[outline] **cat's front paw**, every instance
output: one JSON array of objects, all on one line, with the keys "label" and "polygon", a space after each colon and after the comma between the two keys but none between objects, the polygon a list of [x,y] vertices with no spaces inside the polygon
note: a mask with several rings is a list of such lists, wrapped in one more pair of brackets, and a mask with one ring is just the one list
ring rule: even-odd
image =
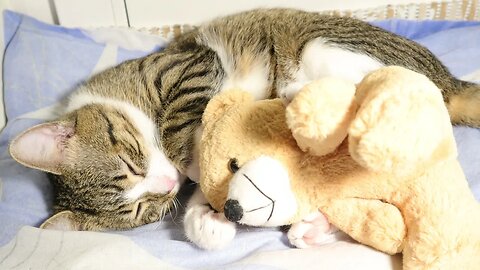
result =
[{"label": "cat's front paw", "polygon": [[324,215],[320,212],[314,212],[307,216],[300,222],[293,224],[289,230],[287,236],[289,240],[292,245],[298,248],[308,248],[317,246],[332,242],[337,239],[333,233],[339,230],[336,227],[330,224]]},{"label": "cat's front paw", "polygon": [[184,223],[184,227],[187,238],[201,248],[208,250],[213,250],[222,248],[229,244],[233,239],[236,233],[236,224],[227,220],[223,213],[216,212],[206,205],[195,205],[188,209],[185,215]]}]

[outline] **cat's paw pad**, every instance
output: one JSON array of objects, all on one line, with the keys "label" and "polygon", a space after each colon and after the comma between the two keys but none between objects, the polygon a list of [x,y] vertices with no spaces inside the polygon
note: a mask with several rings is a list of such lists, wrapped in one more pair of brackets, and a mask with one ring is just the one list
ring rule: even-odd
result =
[{"label": "cat's paw pad", "polygon": [[223,248],[232,241],[236,233],[236,227],[235,223],[228,221],[225,217],[223,213],[216,212],[206,205],[196,205],[187,210],[184,221],[184,227],[187,238],[201,248],[208,250],[213,250]]},{"label": "cat's paw pad", "polygon": [[325,216],[320,212],[314,212],[306,217],[300,222],[293,224],[287,234],[289,240],[292,245],[298,248],[308,248],[317,246],[332,242],[336,239],[333,233],[339,230],[329,223]]}]

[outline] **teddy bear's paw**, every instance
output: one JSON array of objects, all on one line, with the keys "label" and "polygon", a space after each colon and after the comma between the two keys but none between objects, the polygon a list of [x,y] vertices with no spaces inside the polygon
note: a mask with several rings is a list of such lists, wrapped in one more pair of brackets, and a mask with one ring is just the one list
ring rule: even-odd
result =
[{"label": "teddy bear's paw", "polygon": [[292,225],[287,234],[288,239],[292,245],[298,248],[308,248],[317,246],[329,243],[335,241],[336,239],[334,232],[339,231],[335,226],[331,225],[325,217],[321,212],[314,212],[309,215],[299,222]]},{"label": "teddy bear's paw", "polygon": [[299,146],[303,151],[320,156],[328,154],[334,151],[341,143],[346,138],[349,125],[354,118],[357,106],[355,99],[355,85],[349,82],[335,78],[325,78],[311,83],[303,87],[297,94],[287,107],[286,112],[286,118],[287,124]]},{"label": "teddy bear's paw", "polygon": [[198,246],[207,250],[213,250],[222,248],[229,244],[233,239],[236,233],[236,227],[235,223],[228,221],[225,217],[223,213],[216,212],[206,205],[195,205],[187,210],[184,220],[184,227],[187,238]]},{"label": "teddy bear's paw", "polygon": [[432,97],[427,91],[414,93],[405,89],[402,93],[386,91],[381,93],[364,103],[359,110],[355,119],[349,127],[349,146],[352,157],[363,166],[372,170],[382,172],[390,172],[398,174],[407,174],[416,168],[423,166],[436,155],[440,157],[438,149],[449,149],[445,143],[449,141],[452,133],[450,121],[442,100],[437,100],[436,96]]}]

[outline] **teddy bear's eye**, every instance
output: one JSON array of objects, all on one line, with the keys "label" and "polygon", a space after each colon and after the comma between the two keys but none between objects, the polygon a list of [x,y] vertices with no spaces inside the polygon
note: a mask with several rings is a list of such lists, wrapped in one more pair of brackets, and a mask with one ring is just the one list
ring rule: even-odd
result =
[{"label": "teddy bear's eye", "polygon": [[235,173],[239,170],[238,162],[237,159],[233,158],[231,159],[230,159],[228,163],[228,167],[230,171],[230,172]]}]

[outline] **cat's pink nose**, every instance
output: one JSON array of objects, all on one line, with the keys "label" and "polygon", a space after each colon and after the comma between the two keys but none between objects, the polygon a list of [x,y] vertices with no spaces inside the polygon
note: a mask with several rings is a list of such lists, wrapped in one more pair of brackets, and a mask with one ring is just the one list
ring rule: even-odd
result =
[{"label": "cat's pink nose", "polygon": [[169,192],[173,190],[175,188],[177,181],[174,180],[168,177],[165,177],[163,180],[166,190]]},{"label": "cat's pink nose", "polygon": [[148,176],[143,183],[149,192],[156,193],[161,193],[163,194],[171,192],[176,186],[178,182],[174,179],[167,176]]}]

